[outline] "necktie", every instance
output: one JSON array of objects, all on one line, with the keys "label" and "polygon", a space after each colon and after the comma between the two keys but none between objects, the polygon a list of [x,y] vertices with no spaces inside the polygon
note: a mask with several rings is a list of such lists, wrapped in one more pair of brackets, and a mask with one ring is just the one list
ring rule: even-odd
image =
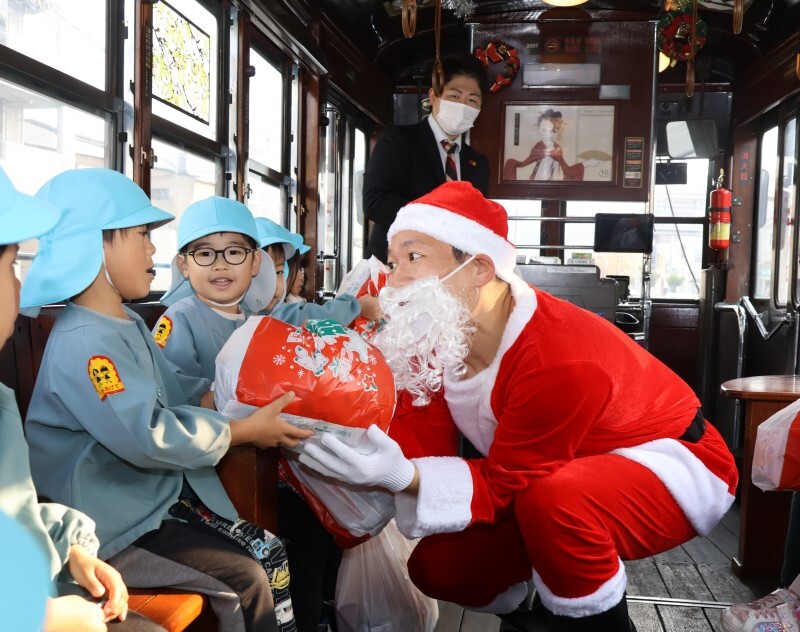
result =
[{"label": "necktie", "polygon": [[457,143],[451,142],[447,140],[442,140],[441,143],[447,153],[445,164],[445,171],[446,181],[455,181],[459,180],[454,155],[458,147]]}]

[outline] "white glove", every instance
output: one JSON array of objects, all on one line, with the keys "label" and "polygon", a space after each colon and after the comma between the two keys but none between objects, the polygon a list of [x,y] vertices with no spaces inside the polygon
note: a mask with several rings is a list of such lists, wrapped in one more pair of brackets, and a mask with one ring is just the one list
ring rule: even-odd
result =
[{"label": "white glove", "polygon": [[383,487],[393,492],[398,492],[407,488],[413,479],[416,469],[412,462],[405,458],[399,445],[378,427],[372,424],[367,431],[367,436],[376,449],[368,454],[358,453],[331,434],[325,433],[321,439],[322,447],[307,442],[299,459],[300,463],[328,477],[359,485]]}]

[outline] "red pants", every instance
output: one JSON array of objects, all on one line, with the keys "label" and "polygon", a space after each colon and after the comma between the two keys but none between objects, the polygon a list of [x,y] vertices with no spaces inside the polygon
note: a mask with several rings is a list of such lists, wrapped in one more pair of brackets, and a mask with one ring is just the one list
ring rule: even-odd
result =
[{"label": "red pants", "polygon": [[618,455],[607,454],[576,459],[550,476],[532,479],[526,489],[517,496],[511,514],[493,524],[473,524],[460,533],[438,534],[423,538],[414,550],[408,565],[412,580],[426,595],[467,606],[482,607],[514,584],[531,579],[533,568],[538,575],[537,584],[545,606],[561,614],[580,616],[607,609],[598,605],[598,598],[608,601],[609,593],[618,601],[625,589],[625,578],[618,561],[644,558],[675,547],[694,537],[696,532],[663,483],[647,468]]}]

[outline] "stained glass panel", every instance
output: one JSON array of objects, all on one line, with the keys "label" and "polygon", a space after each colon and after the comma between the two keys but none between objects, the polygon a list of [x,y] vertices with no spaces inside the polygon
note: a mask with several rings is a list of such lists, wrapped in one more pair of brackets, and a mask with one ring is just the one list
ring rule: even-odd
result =
[{"label": "stained glass panel", "polygon": [[153,30],[152,85],[153,97],[184,112],[189,115],[206,123],[210,122],[211,104],[211,38],[204,30],[163,0],[153,6]]}]

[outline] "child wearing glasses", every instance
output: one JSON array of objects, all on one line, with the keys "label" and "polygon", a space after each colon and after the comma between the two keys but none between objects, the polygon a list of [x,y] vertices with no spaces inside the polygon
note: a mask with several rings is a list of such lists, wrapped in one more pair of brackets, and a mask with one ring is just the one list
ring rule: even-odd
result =
[{"label": "child wearing glasses", "polygon": [[[211,394],[205,395],[214,381],[216,356],[232,333],[243,323],[249,315],[271,301],[275,291],[274,271],[258,247],[258,234],[254,218],[246,206],[234,200],[221,197],[212,197],[190,204],[180,219],[178,229],[178,253],[173,261],[171,286],[160,301],[169,306],[153,330],[155,341],[163,350],[170,366],[180,378],[189,403],[206,403],[211,400]],[[258,288],[251,286],[256,279]]]},{"label": "child wearing glasses", "polygon": [[36,197],[55,206],[63,216],[39,241],[39,250],[25,279],[20,304],[26,314],[42,305],[68,300],[49,336],[26,420],[32,474],[38,493],[88,514],[95,522],[100,546],[98,557],[112,564],[130,587],[172,586],[206,594],[223,630],[234,632],[257,630],[292,632],[296,630],[288,588],[288,567],[281,542],[265,530],[239,519],[213,468],[232,445],[251,444],[260,447],[293,446],[309,435],[280,419],[279,412],[294,397],[291,392],[240,420],[231,420],[216,411],[188,405],[174,373],[141,318],[123,303],[146,296],[153,278],[153,248],[149,231],[174,218],[153,206],[140,188],[120,173],[106,169],[67,170],[44,185]]}]

